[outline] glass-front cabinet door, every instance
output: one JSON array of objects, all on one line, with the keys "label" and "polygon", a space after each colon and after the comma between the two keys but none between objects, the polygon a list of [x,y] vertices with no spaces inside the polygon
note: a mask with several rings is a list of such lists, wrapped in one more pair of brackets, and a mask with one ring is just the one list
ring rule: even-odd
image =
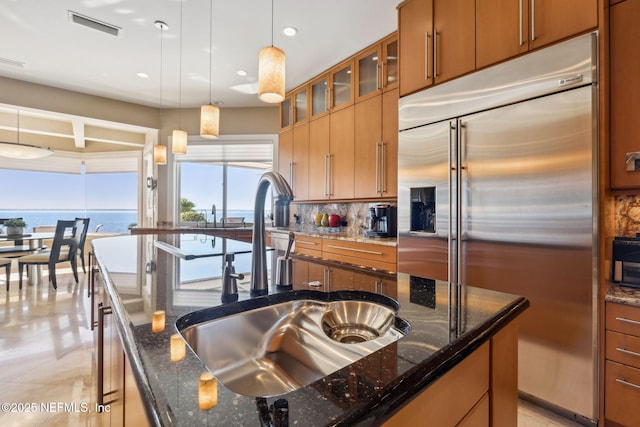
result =
[{"label": "glass-front cabinet door", "polygon": [[398,38],[397,33],[395,33],[382,41],[382,63],[381,70],[382,68],[383,91],[387,91],[398,87]]},{"label": "glass-front cabinet door", "polygon": [[308,121],[309,117],[309,86],[305,85],[304,87],[294,92],[293,98],[294,108],[294,125],[302,124]]},{"label": "glass-front cabinet door", "polygon": [[311,93],[311,118],[317,118],[329,112],[329,104],[328,100],[329,96],[328,90],[329,78],[327,74],[319,77],[310,83]]},{"label": "glass-front cabinet door", "polygon": [[334,110],[343,108],[353,104],[354,97],[353,94],[353,60],[349,60],[334,68],[331,72],[331,92],[330,96],[331,102],[331,109]]},{"label": "glass-front cabinet door", "polygon": [[292,99],[291,96],[287,96],[284,101],[280,103],[280,129],[283,130],[289,128],[293,123]]},{"label": "glass-front cabinet door", "polygon": [[397,87],[398,83],[398,43],[397,34],[395,33],[385,39],[380,43],[361,53],[355,58],[356,74],[355,81],[356,99],[359,101]]}]

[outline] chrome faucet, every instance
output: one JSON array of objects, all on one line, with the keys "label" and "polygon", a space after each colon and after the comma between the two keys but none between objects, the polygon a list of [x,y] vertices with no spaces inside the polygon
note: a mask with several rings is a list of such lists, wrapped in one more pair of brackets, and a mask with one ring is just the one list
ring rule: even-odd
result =
[{"label": "chrome faucet", "polygon": [[263,295],[267,293],[268,287],[266,260],[264,209],[267,190],[270,183],[277,196],[275,201],[274,214],[274,224],[278,227],[285,227],[289,225],[289,205],[294,196],[291,188],[283,176],[275,172],[265,172],[259,180],[255,198],[254,211],[254,223],[252,237],[251,295]]}]

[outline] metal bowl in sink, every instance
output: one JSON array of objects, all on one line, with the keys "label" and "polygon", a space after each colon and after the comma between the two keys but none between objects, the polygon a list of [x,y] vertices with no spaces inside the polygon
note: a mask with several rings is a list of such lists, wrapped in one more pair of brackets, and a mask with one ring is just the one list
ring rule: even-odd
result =
[{"label": "metal bowl in sink", "polygon": [[[398,340],[408,333],[410,328],[407,322],[396,316],[395,305],[363,300],[343,300],[325,301],[305,298],[281,302],[209,320],[202,321],[179,330],[189,345],[207,367],[225,387],[237,393],[250,396],[275,396],[292,391],[318,380]],[[386,298],[376,294],[377,301]]]}]

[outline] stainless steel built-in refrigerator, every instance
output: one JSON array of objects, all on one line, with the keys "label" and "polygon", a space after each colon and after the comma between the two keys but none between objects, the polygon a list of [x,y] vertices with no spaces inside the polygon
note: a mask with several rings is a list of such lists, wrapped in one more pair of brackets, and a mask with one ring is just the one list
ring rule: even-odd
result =
[{"label": "stainless steel built-in refrigerator", "polygon": [[582,422],[597,420],[597,359],[596,296],[597,270],[596,255],[597,195],[596,191],[597,121],[596,33],[585,35],[403,98],[400,102],[398,226],[398,271],[522,295],[530,300],[530,308],[521,316],[519,346],[519,389],[523,395],[572,415]]}]

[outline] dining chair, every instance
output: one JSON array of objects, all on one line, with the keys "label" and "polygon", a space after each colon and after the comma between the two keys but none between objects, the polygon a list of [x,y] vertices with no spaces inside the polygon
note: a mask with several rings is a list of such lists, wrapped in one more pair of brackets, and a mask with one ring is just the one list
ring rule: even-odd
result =
[{"label": "dining chair", "polygon": [[80,238],[78,252],[79,250],[79,256],[81,260],[83,272],[86,273],[85,262],[85,245],[87,233],[89,226],[90,218],[77,218],[76,216],[75,220],[77,221],[79,220],[83,222],[83,227]]},{"label": "dining chair", "polygon": [[10,283],[10,276],[11,266],[12,260],[8,258],[0,258],[0,267],[4,267],[6,271],[6,287],[7,291],[9,291]]},{"label": "dining chair", "polygon": [[70,262],[75,281],[78,283],[77,263],[77,252],[79,245],[82,232],[83,220],[58,220],[51,248],[52,250],[28,255],[18,258],[19,276],[19,288],[22,289],[22,275],[25,265],[48,265],[49,282],[52,282],[54,289],[57,289],[57,284],[55,268],[58,263],[65,262]]}]

